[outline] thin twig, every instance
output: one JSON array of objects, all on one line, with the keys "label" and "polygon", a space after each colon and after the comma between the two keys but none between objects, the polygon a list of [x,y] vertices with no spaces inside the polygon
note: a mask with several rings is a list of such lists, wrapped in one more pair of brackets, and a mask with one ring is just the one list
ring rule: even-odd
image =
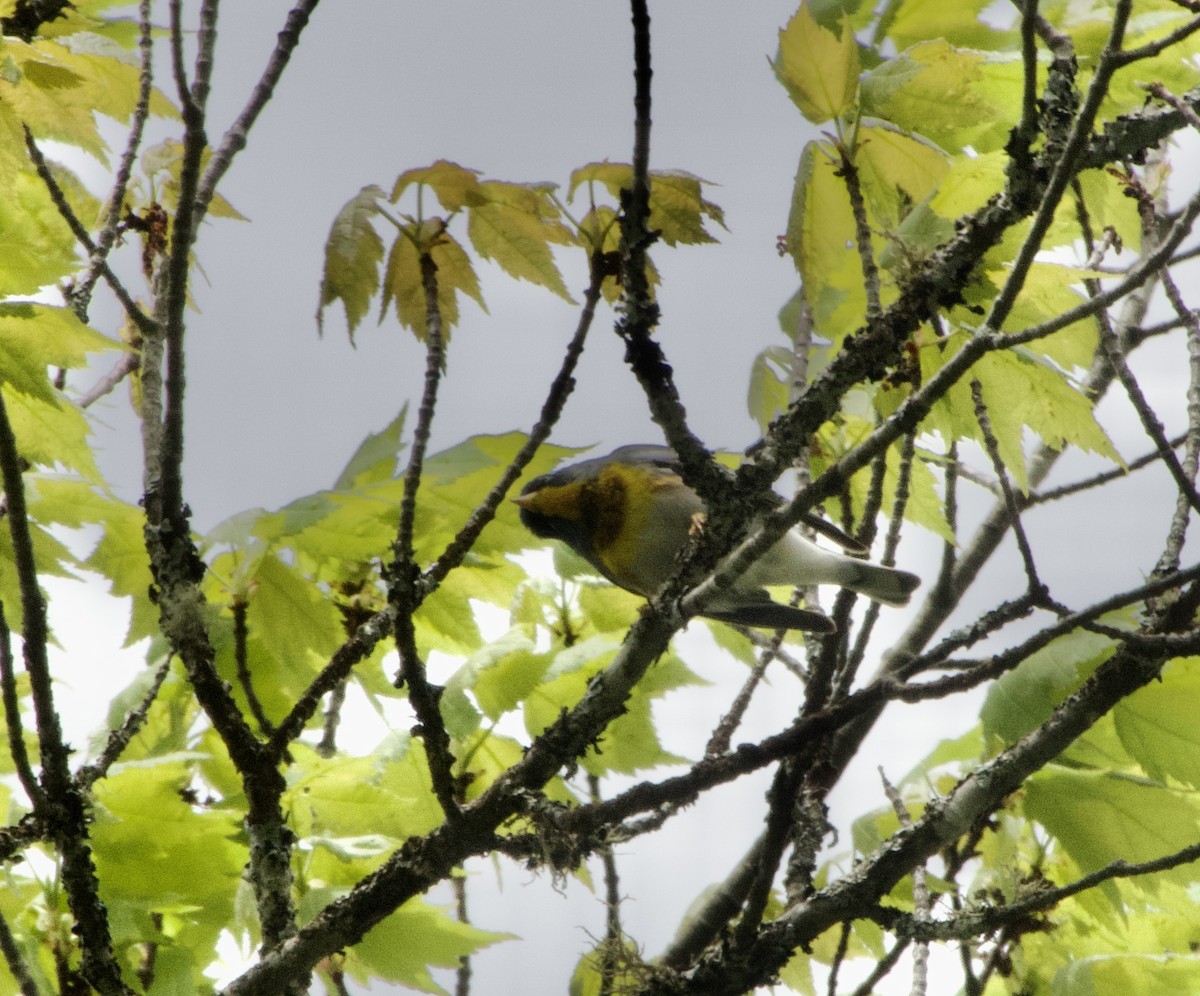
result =
[{"label": "thin twig", "polygon": [[69,773],[69,755],[55,704],[48,655],[49,632],[25,498],[23,468],[3,394],[0,390],[0,476],[8,502],[7,523],[20,593],[24,666],[29,677],[39,744],[42,798],[47,808],[44,814],[62,863],[62,880],[82,949],[83,974],[93,986],[104,993],[125,991],[113,949],[108,921],[98,891],[98,882],[87,835],[83,801]]},{"label": "thin twig", "polygon": [[114,390],[125,378],[138,369],[139,361],[138,353],[132,349],[128,349],[107,373],[96,382],[90,390],[77,399],[77,404],[82,408],[87,408]]},{"label": "thin twig", "polygon": [[267,745],[267,754],[277,759],[283,756],[289,744],[302,734],[308,722],[316,712],[324,696],[335,689],[347,676],[356,664],[367,658],[381,641],[394,634],[396,609],[389,605],[358,626],[353,635],[337,650],[299,698],[287,716],[281,721]]},{"label": "thin twig", "polygon": [[770,639],[775,646],[769,645],[762,651],[727,712],[719,721],[705,748],[704,757],[717,756],[725,753],[729,750],[731,738],[740,724],[751,701],[754,692],[760,683],[769,664],[775,659],[778,646],[782,641],[782,633],[776,633]]},{"label": "thin twig", "polygon": [[1116,58],[1117,65],[1126,65],[1137,61],[1154,57],[1173,45],[1189,37],[1200,29],[1200,17],[1184,24],[1151,42],[1137,48],[1124,50]]},{"label": "thin twig", "polygon": [[1029,148],[1038,132],[1038,63],[1036,45],[1036,30],[1038,19],[1038,0],[1025,0],[1017,5],[1021,13],[1022,65],[1023,71],[1022,112],[1015,134],[1025,150]]},{"label": "thin twig", "polygon": [[1014,492],[999,448],[999,444],[992,429],[990,418],[983,396],[982,385],[976,378],[970,383],[975,417],[980,429],[986,449],[1001,487],[1010,518],[1011,526],[1025,570],[1028,586],[1031,592],[1044,590],[1045,586],[1040,579],[1020,514],[1020,505]]},{"label": "thin twig", "polygon": [[[901,449],[892,509],[879,563],[886,566],[894,566],[905,514],[910,496],[911,476],[915,452],[916,434],[911,432],[904,437]],[[834,697],[842,697],[847,693],[865,657],[869,640],[879,614],[879,604],[872,601],[868,605],[853,646],[849,653],[846,666],[838,677],[834,692]]]},{"label": "thin twig", "polygon": [[17,983],[21,996],[41,996],[41,991],[10,928],[7,918],[0,914],[0,949],[10,974]]},{"label": "thin twig", "polygon": [[898,962],[901,956],[911,942],[907,939],[901,937],[892,947],[877,963],[875,967],[867,977],[854,991],[853,996],[873,996],[879,982],[889,974]]},{"label": "thin twig", "polygon": [[[28,126],[23,126],[27,151],[36,171],[46,188],[56,209],[70,228],[77,241],[93,256],[98,252],[97,247],[72,208],[35,141]],[[99,264],[99,270],[122,306],[127,316],[143,335],[153,335],[157,327],[153,318],[145,313],[137,304],[119,279],[102,258]]]},{"label": "thin twig", "polygon": [[121,228],[121,216],[127,190],[148,117],[153,78],[153,37],[151,19],[152,0],[139,0],[139,50],[141,59],[138,95],[131,118],[125,145],[108,196],[108,212],[95,244],[89,255],[88,268],[70,293],[71,300],[82,320],[86,317],[93,289],[103,270],[109,254],[116,244]]},{"label": "thin twig", "polygon": [[[771,897],[773,884],[792,836],[793,816],[807,771],[806,767],[789,758],[777,770],[767,794],[768,809],[764,819],[765,827],[760,839],[761,845],[758,850],[756,874],[747,883],[741,918],[735,926],[733,940],[736,947],[744,949],[750,946],[756,938]],[[712,924],[715,931],[724,930],[724,925]]]},{"label": "thin twig", "polygon": [[[603,844],[598,850],[603,869],[605,889],[605,931],[600,962],[600,996],[613,996],[618,963],[618,954],[624,941],[624,935],[620,914],[621,897],[619,876],[614,852],[611,844]],[[596,775],[588,773],[589,796],[593,804],[601,802],[600,779]]]},{"label": "thin twig", "polygon": [[[1086,628],[1108,613],[1133,605],[1175,589],[1180,589],[1200,579],[1200,564],[1170,575],[1151,580],[1132,589],[1116,594],[1091,605],[1087,609],[1064,615],[1051,624],[1020,643],[976,664],[970,676],[970,687],[974,687],[981,680],[997,677],[1058,638],[1076,629]],[[895,672],[907,678],[934,667],[948,666],[945,659],[947,647],[965,645],[958,633],[953,635],[928,654],[910,659],[903,668],[897,667]],[[949,687],[956,683],[953,678],[918,685],[903,686],[895,692],[897,697],[906,699],[910,689],[932,690],[936,686]],[[1032,597],[1028,592],[1022,599],[1010,604],[1014,608],[1013,616],[1032,605]],[[1123,638],[1133,641],[1140,639],[1136,634],[1128,633]],[[972,638],[975,628],[971,627],[966,631],[968,639]]]},{"label": "thin twig", "polygon": [[590,267],[590,280],[575,331],[566,349],[560,367],[551,384],[537,420],[529,432],[527,439],[500,478],[439,557],[423,574],[418,584],[420,595],[423,599],[460,563],[486,525],[491,521],[505,496],[555,426],[575,385],[574,373],[582,353],[592,324],[606,274],[599,258],[593,255]]},{"label": "thin twig", "polygon": [[828,996],[837,996],[838,977],[841,967],[845,961],[852,929],[852,924],[850,920],[846,920],[840,925],[837,945],[831,961],[829,974],[826,989]]},{"label": "thin twig", "polygon": [[626,345],[625,357],[643,389],[653,419],[661,427],[680,460],[685,481],[694,488],[709,507],[721,507],[718,490],[724,478],[714,465],[707,450],[687,426],[686,413],[664,352],[652,335],[661,314],[652,294],[647,275],[647,252],[656,235],[648,227],[650,190],[649,167],[650,158],[652,75],[650,19],[647,0],[631,0],[634,61],[634,139],[631,189],[622,195],[620,254],[622,294],[621,313],[615,329]]},{"label": "thin twig", "polygon": [[[1064,106],[1050,107],[1051,101],[1047,99],[1048,115],[1055,110],[1062,118],[1047,118],[1047,140],[1057,154],[1051,163],[1053,172],[1046,184],[1023,241],[1008,271],[1008,277],[993,301],[982,327],[993,332],[1002,328],[1016,301],[1052,222],[1058,206],[1071,180],[1077,174],[1079,157],[1091,138],[1093,124],[1103,102],[1108,97],[1109,83],[1116,69],[1115,56],[1121,46],[1130,13],[1131,0],[1118,0],[1113,15],[1108,38],[1095,69],[1083,103],[1072,116]],[[1074,59],[1063,59],[1058,52],[1048,82],[1059,105],[1069,100],[1064,90],[1074,71]],[[1050,122],[1069,119],[1068,133],[1061,138],[1052,131]]]},{"label": "thin twig", "polygon": [[855,242],[862,272],[866,303],[865,317],[869,322],[881,313],[880,294],[880,280],[871,240],[871,232],[857,168],[851,157],[839,144],[839,156],[838,173],[845,185],[855,225]]},{"label": "thin twig", "polygon": [[316,748],[318,754],[326,758],[334,756],[337,750],[337,732],[341,717],[346,694],[347,679],[343,679],[335,685],[330,692],[324,716],[321,739]]},{"label": "thin twig", "polygon": [[445,359],[441,312],[439,307],[436,265],[426,250],[420,256],[426,311],[426,356],[425,379],[405,475],[397,536],[393,545],[394,561],[389,570],[389,601],[395,608],[395,635],[401,665],[395,683],[407,685],[410,702],[420,724],[435,793],[448,820],[459,813],[450,742],[439,708],[440,689],[428,683],[425,665],[417,646],[413,615],[420,602],[416,587],[419,574],[413,547],[417,496],[420,486],[424,459],[429,443]]},{"label": "thin twig", "polygon": [[110,768],[120,757],[124,750],[145,724],[152,706],[170,670],[171,660],[169,654],[158,667],[151,684],[139,705],[128,714],[119,728],[111,731],[103,749],[94,761],[80,768],[75,777],[76,782],[81,790],[86,790],[107,773]]},{"label": "thin twig", "polygon": [[1185,471],[1169,442],[1162,424],[1129,367],[1120,344],[1115,334],[1101,322],[1101,346],[1118,379],[1141,422],[1144,430],[1156,447],[1160,458],[1174,479],[1180,496],[1195,512],[1200,513],[1200,497],[1193,481]]},{"label": "thin twig", "polygon": [[259,726],[262,735],[268,737],[273,733],[274,727],[266,714],[254,688],[248,660],[249,635],[247,622],[248,604],[243,598],[238,598],[232,603],[234,650],[237,678],[250,710]]},{"label": "thin twig", "polygon": [[[457,921],[468,926],[471,921],[468,913],[466,879],[465,873],[453,876],[452,882],[455,899],[455,913]],[[471,959],[468,953],[460,956],[456,971],[455,996],[469,996],[472,973]]]},{"label": "thin twig", "polygon": [[35,811],[44,806],[46,801],[42,789],[32,768],[24,740],[24,726],[21,715],[20,702],[17,690],[11,636],[2,603],[0,603],[0,689],[2,693],[5,721],[11,758],[19,780]]},{"label": "thin twig", "polygon": [[216,188],[237,154],[245,147],[249,133],[262,111],[270,100],[281,77],[319,0],[300,0],[288,13],[283,29],[278,33],[276,45],[244,108],[226,131],[204,170],[196,192],[196,210],[198,220],[204,217],[216,192]]},{"label": "thin twig", "polygon": [[[1022,500],[1022,507],[1027,508],[1040,504],[1050,503],[1080,492],[1103,486],[1115,480],[1126,478],[1132,472],[1160,462],[1161,458],[1159,451],[1154,449],[1120,467],[1105,471],[1066,485],[1033,493]],[[1167,441],[1172,449],[1176,449],[1186,440],[1186,434],[1178,434]]]},{"label": "thin twig", "polygon": [[992,906],[961,912],[948,921],[919,920],[900,915],[895,917],[881,908],[876,908],[871,917],[901,936],[927,941],[941,941],[976,937],[994,932],[1004,926],[1053,908],[1065,900],[1112,880],[1139,877],[1167,871],[1200,860],[1200,843],[1195,843],[1169,854],[1148,861],[1135,863],[1117,860],[1064,886],[1041,888],[1001,906]]},{"label": "thin twig", "polygon": [[[931,911],[931,898],[927,880],[925,863],[914,865],[911,874],[914,912],[913,916],[916,921],[929,919]],[[928,987],[928,970],[929,946],[927,942],[918,941],[913,954],[913,982],[910,992],[911,996],[924,996]],[[896,814],[900,827],[912,827],[912,818],[900,794],[888,779],[883,767],[879,765],[878,770],[886,795]]]}]

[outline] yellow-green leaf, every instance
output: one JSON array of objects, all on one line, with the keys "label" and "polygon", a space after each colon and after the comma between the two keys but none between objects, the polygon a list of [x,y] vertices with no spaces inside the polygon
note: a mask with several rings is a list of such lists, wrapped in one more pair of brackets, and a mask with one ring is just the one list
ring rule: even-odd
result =
[{"label": "yellow-green leaf", "polygon": [[[426,296],[420,261],[420,253],[414,241],[402,232],[396,239],[389,254],[382,281],[381,320],[389,305],[394,303],[396,317],[403,327],[411,329],[422,342],[426,338],[428,327]],[[458,241],[443,233],[428,251],[436,268],[435,277],[439,313],[442,323],[442,333],[447,339],[452,328],[458,324],[460,316],[458,296],[460,292],[468,295],[486,310],[477,278],[469,257]]]},{"label": "yellow-green leaf", "polygon": [[[951,152],[972,144],[978,151],[988,151],[1001,147],[1013,122],[1004,116],[993,100],[1003,97],[1003,90],[994,94],[983,86],[985,68],[992,71],[983,53],[957,50],[947,42],[940,31],[931,36],[937,40],[921,42],[894,58],[886,60],[863,76],[861,92],[863,114],[889,121],[906,132],[925,136]],[[948,8],[944,5],[930,5],[942,17]]]},{"label": "yellow-green leaf", "polygon": [[[1082,870],[1089,873],[1117,860],[1140,862],[1162,857],[1195,842],[1200,816],[1200,806],[1190,795],[1144,781],[1106,772],[1069,769],[1052,763],[1026,782],[1023,799],[1025,813],[1055,836]],[[1191,876],[1191,871],[1185,866],[1169,874]]]},{"label": "yellow-green leaf", "polygon": [[1122,744],[1152,777],[1163,780],[1169,776],[1195,789],[1200,787],[1200,729],[1195,720],[1195,707],[1200,698],[1200,658],[1191,657],[1170,662],[1164,670],[1160,681],[1150,683],[1119,703],[1114,711],[1116,729]]},{"label": "yellow-green leaf", "polygon": [[893,224],[900,219],[901,194],[908,202],[921,201],[930,195],[949,168],[945,156],[933,144],[886,125],[877,125],[861,128],[855,163],[859,169],[864,193],[874,213],[881,220]]},{"label": "yellow-green leaf", "polygon": [[[667,245],[710,243],[716,241],[704,225],[708,219],[725,228],[723,209],[703,196],[703,187],[712,183],[684,170],[651,170],[648,177],[650,186],[648,226]],[[627,164],[603,161],[588,164],[573,171],[568,186],[568,200],[572,199],[580,184],[601,184],[616,201],[622,192],[632,187],[632,167]],[[591,244],[601,248],[601,237],[611,234],[611,242],[603,244],[602,248],[615,248],[616,234],[611,222],[616,218],[615,212],[602,205],[588,215],[589,220],[583,227],[589,231]]]},{"label": "yellow-green leaf", "polygon": [[572,301],[549,248],[553,244],[564,245],[572,242],[572,236],[557,218],[557,212],[544,187],[491,181],[479,183],[480,200],[468,204],[469,221],[468,232],[472,245],[484,258],[493,260],[512,276],[546,287],[566,300]]},{"label": "yellow-green leaf", "polygon": [[379,283],[378,268],[384,253],[383,243],[372,223],[379,210],[377,202],[385,196],[383,190],[374,184],[365,187],[343,207],[334,220],[325,248],[325,262],[317,318],[320,325],[325,307],[338,300],[343,304],[351,337],[355,329],[368,310],[369,302]]},{"label": "yellow-green leaf", "polygon": [[857,43],[849,20],[843,17],[840,32],[829,31],[814,19],[806,1],[779,34],[779,49],[772,65],[777,77],[793,101],[810,122],[817,124],[843,116],[853,109],[858,86],[859,64]]},{"label": "yellow-green leaf", "polygon": [[817,332],[837,343],[861,323],[865,309],[861,264],[853,247],[856,234],[854,219],[844,182],[837,174],[832,151],[822,143],[808,143],[803,151],[794,187],[792,204],[788,222],[788,246],[800,273]]},{"label": "yellow-green leaf", "polygon": [[439,160],[429,166],[407,170],[399,175],[393,186],[390,199],[395,204],[411,185],[427,185],[433,190],[442,206],[448,211],[456,211],[465,205],[472,198],[477,196],[479,173],[447,160]]},{"label": "yellow-green leaf", "polygon": [[70,309],[30,303],[0,304],[0,381],[25,394],[56,405],[60,397],[51,384],[48,371],[50,367],[76,368],[85,365],[88,354],[116,348],[117,343],[101,335],[82,323]]}]

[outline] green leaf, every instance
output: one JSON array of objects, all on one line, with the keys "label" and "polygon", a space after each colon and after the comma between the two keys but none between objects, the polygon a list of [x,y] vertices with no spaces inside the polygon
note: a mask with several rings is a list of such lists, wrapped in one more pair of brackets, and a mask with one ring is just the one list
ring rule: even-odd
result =
[{"label": "green leaf", "polygon": [[642,968],[642,956],[636,945],[622,937],[621,939],[606,938],[602,945],[582,955],[574,968],[568,987],[568,996],[603,996],[607,993],[635,992],[643,981],[646,970]]},{"label": "green leaf", "polygon": [[378,267],[384,253],[383,242],[371,223],[379,212],[378,201],[384,197],[384,191],[374,184],[365,187],[343,207],[334,220],[325,248],[325,261],[317,317],[320,328],[325,307],[340,299],[343,304],[351,337],[369,308],[369,301],[379,285]]},{"label": "green leaf", "polygon": [[499,941],[509,939],[515,935],[490,932],[454,919],[447,913],[419,899],[411,899],[371,930],[353,949],[353,958],[374,975],[422,992],[444,994],[445,990],[436,983],[428,970],[429,966],[456,967],[460,959]]},{"label": "green leaf", "polygon": [[347,490],[392,479],[397,472],[399,454],[405,449],[402,438],[407,411],[407,402],[395,418],[380,432],[370,434],[359,446],[338,477],[333,490]]},{"label": "green leaf", "polygon": [[[102,522],[104,527],[94,551],[82,562],[84,567],[99,574],[108,580],[112,595],[131,598],[132,614],[125,644],[130,647],[139,640],[159,633],[157,607],[151,603],[149,596],[153,583],[144,537],[145,516],[142,508],[106,497],[98,507],[94,521]],[[56,500],[70,502],[81,509],[85,500],[96,500],[93,492],[74,482],[55,482],[51,492],[51,482],[39,482],[39,493],[56,496]]]},{"label": "green leaf", "polygon": [[788,405],[791,392],[790,371],[792,367],[792,352],[784,347],[772,346],[761,351],[752,363],[747,401],[748,410],[763,431]]},{"label": "green leaf", "polygon": [[259,560],[253,579],[247,619],[252,632],[268,647],[275,648],[280,658],[297,664],[308,652],[325,659],[339,646],[343,635],[340,617],[327,596],[290,566],[269,553]]},{"label": "green leaf", "polygon": [[968,48],[988,49],[1015,46],[1014,33],[994,29],[982,15],[985,8],[991,7],[990,0],[961,0],[952,5],[933,3],[915,3],[897,4],[890,8],[886,35],[901,49],[929,38],[944,38]]},{"label": "green leaf", "polygon": [[860,172],[864,194],[875,216],[889,221],[893,226],[900,221],[909,204],[923,200],[930,195],[949,169],[945,155],[928,141],[909,135],[887,124],[861,127],[855,162]]},{"label": "green leaf", "polygon": [[4,383],[29,396],[57,405],[61,397],[51,384],[48,368],[55,367],[77,368],[85,365],[89,354],[114,349],[118,344],[87,327],[67,308],[28,303],[2,303],[0,307],[0,378]]},{"label": "green leaf", "polygon": [[1085,451],[1100,454],[1118,465],[1122,462],[1094,415],[1094,404],[1058,370],[1019,351],[988,353],[975,367],[1002,458],[1023,492],[1029,488],[1020,434],[1025,427],[1032,429],[1051,448],[1060,450],[1069,444]]},{"label": "green leaf", "polygon": [[668,245],[712,243],[716,241],[704,225],[708,217],[724,228],[724,214],[719,206],[703,197],[703,186],[709,182],[693,174],[680,170],[657,170],[650,173],[650,213],[648,224],[651,230],[658,232],[660,239]]},{"label": "green leaf", "polygon": [[424,753],[419,743],[404,735],[372,757],[320,758],[302,743],[291,748],[298,761],[283,800],[299,837],[347,838],[371,834],[382,835],[397,842],[430,831],[441,823],[444,815],[429,788],[429,773]]},{"label": "green leaf", "polygon": [[[413,330],[420,342],[425,340],[428,326],[426,294],[420,261],[421,251],[407,227],[395,240],[389,254],[383,277],[380,320],[390,304],[394,302],[396,315],[402,326]],[[437,300],[443,336],[448,339],[450,330],[459,323],[458,293],[465,293],[486,310],[477,278],[469,258],[460,244],[448,235],[442,234],[427,249],[436,269]]]},{"label": "green leaf", "polygon": [[[185,152],[183,143],[179,140],[169,139],[146,149],[142,156],[143,169],[146,175],[157,182],[157,196],[170,211],[178,211],[181,177]],[[210,215],[244,221],[248,220],[220,195],[215,194],[208,210]],[[201,170],[208,166],[213,150],[205,148],[201,154]]]},{"label": "green leaf", "polygon": [[458,688],[469,689],[473,692],[484,715],[493,720],[516,707],[541,680],[550,664],[551,656],[535,652],[533,642],[523,630],[513,629],[497,640],[491,642],[467,660],[447,684],[447,690]]},{"label": "green leaf", "polygon": [[1055,975],[1053,985],[1054,996],[1097,996],[1119,993],[1123,996],[1160,996],[1167,993],[1192,993],[1200,991],[1200,959],[1193,955],[1150,953],[1108,953],[1072,960]]},{"label": "green leaf", "polygon": [[[1028,486],[1023,437],[1026,429],[1034,431],[1048,446],[1060,450],[1069,444],[1121,464],[1121,459],[1095,418],[1093,402],[1061,371],[1026,348],[986,353],[972,368],[972,378],[958,381],[934,406],[928,423],[947,439],[967,438],[982,442],[982,433],[976,418],[971,383],[979,382],[993,433],[1005,466],[1023,492]],[[923,380],[927,380],[967,341],[967,334],[959,332],[919,349]]]},{"label": "green leaf", "polygon": [[824,27],[813,18],[808,4],[804,3],[779,34],[778,52],[772,66],[778,79],[801,112],[810,122],[817,124],[846,115],[853,109],[858,85],[859,66],[857,41],[848,19],[843,19],[838,33]]},{"label": "green leaf", "polygon": [[411,185],[425,185],[433,190],[442,206],[448,211],[457,211],[471,201],[480,197],[478,190],[480,173],[447,160],[439,160],[429,166],[407,170],[399,175],[393,186],[390,197],[391,203],[396,203]]},{"label": "green leaf", "polygon": [[[107,147],[98,129],[96,117],[99,112],[125,122],[138,102],[139,69],[113,54],[76,54],[61,44],[43,38],[28,44],[9,37],[4,50],[8,71],[0,76],[0,115],[14,123],[27,123],[36,139],[52,139],[81,149],[104,162]],[[152,115],[174,115],[174,109],[156,89],[152,94],[150,108]]]},{"label": "green leaf", "polygon": [[[1085,279],[1100,277],[1095,271],[1045,262],[1035,262],[1029,269],[1020,294],[1002,328],[1006,331],[1018,331],[1051,319],[1083,303],[1085,297],[1071,285],[1081,286]],[[1094,358],[1098,342],[1098,329],[1094,316],[1072,324],[1047,337],[1030,342],[1027,349],[1051,360],[1064,371],[1088,368]],[[1003,274],[995,274],[996,278],[1002,280]]]},{"label": "green leaf", "polygon": [[1113,653],[1113,644],[1109,637],[1084,631],[1077,631],[1060,638],[1032,654],[1016,668],[1000,677],[989,690],[980,714],[985,742],[997,739],[1004,744],[1012,744],[1044,722],[1063,699],[1076,690],[1091,673]]},{"label": "green leaf", "polygon": [[[724,228],[724,215],[721,207],[703,197],[703,187],[711,182],[683,170],[652,170],[649,174],[650,192],[649,199],[650,213],[648,225],[666,245],[710,243],[716,241],[704,224],[707,218]],[[590,163],[573,171],[568,186],[568,199],[572,200],[576,191],[581,185],[601,184],[618,202],[622,192],[632,188],[632,167],[628,164],[602,161]],[[617,214],[608,208],[598,214],[589,213],[590,222],[586,225],[599,247],[609,249],[617,248],[618,233],[613,223]],[[601,244],[598,237],[602,231],[608,238]]]},{"label": "green leaf", "polygon": [[977,725],[956,738],[943,740],[911,770],[900,779],[899,786],[923,786],[929,782],[932,774],[941,768],[949,766],[961,770],[970,763],[975,762],[983,755],[983,741],[981,727]]},{"label": "green leaf", "polygon": [[[969,145],[981,152],[1001,148],[1015,119],[1007,116],[1012,98],[1003,87],[994,91],[984,85],[986,73],[1000,73],[1000,67],[989,64],[983,52],[958,50],[945,39],[943,30],[935,30],[894,58],[885,60],[863,76],[861,91],[862,114],[887,121],[910,134],[923,136],[947,151],[959,152]],[[942,17],[947,10],[939,7],[935,16]],[[997,107],[997,99],[1005,102]]]},{"label": "green leaf", "polygon": [[824,143],[810,142],[804,147],[795,181],[787,231],[789,249],[801,276],[816,332],[833,341],[835,349],[846,334],[862,322],[866,302],[860,261],[856,252],[846,250],[856,242],[856,227],[844,183],[837,174],[834,150]]},{"label": "green leaf", "polygon": [[0,230],[6,250],[0,254],[0,294],[6,296],[20,294],[35,294],[41,287],[52,284],[68,276],[77,266],[77,244],[69,228],[52,201],[42,180],[31,173],[23,172],[9,177],[5,182],[5,196],[0,199]]},{"label": "green leaf", "polygon": [[551,253],[550,246],[571,244],[572,236],[558,219],[558,213],[545,186],[486,181],[478,185],[479,200],[472,198],[468,206],[468,232],[472,245],[483,258],[493,260],[512,276],[547,288],[565,300],[572,301]]},{"label": "green leaf", "polygon": [[[144,912],[170,910],[175,915],[206,923],[214,938],[227,924],[240,876],[248,858],[245,846],[237,842],[241,823],[234,814],[213,809],[201,810],[185,802],[181,795],[188,786],[193,773],[187,763],[169,757],[114,766],[95,787],[95,818],[90,832],[103,898],[107,904],[123,904]],[[205,874],[195,873],[201,865]]]},{"label": "green leaf", "polygon": [[1163,671],[1160,680],[1145,686],[1119,703],[1114,710],[1116,731],[1123,746],[1151,777],[1161,780],[1171,777],[1193,788],[1200,788],[1200,729],[1196,722],[1196,703],[1200,701],[1200,658],[1191,657],[1171,661]]},{"label": "green leaf", "polygon": [[49,403],[12,390],[5,386],[3,390],[9,417],[23,458],[33,464],[48,468],[68,468],[90,481],[100,483],[100,476],[89,441],[90,428],[81,411],[69,402]]},{"label": "green leaf", "polygon": [[[1084,771],[1049,765],[1026,782],[1022,804],[1026,815],[1042,824],[1063,846],[1082,871],[1092,872],[1116,860],[1143,862],[1168,855],[1196,841],[1196,828],[1200,820],[1200,805],[1191,796],[1154,784],[1104,772]],[[1192,879],[1193,871],[1185,866],[1164,874]]]},{"label": "green leaf", "polygon": [[[652,700],[677,687],[699,681],[673,654],[664,656],[635,688],[625,705],[626,711],[611,724],[582,763],[589,772],[599,775],[608,772],[630,773],[659,765],[680,763],[685,759],[664,750],[652,719],[651,708]],[[603,635],[584,640],[559,652],[555,657],[545,680],[526,697],[524,707],[526,730],[536,737],[557,720],[563,710],[572,708],[584,694],[592,677],[609,664],[619,645],[619,636]]]}]

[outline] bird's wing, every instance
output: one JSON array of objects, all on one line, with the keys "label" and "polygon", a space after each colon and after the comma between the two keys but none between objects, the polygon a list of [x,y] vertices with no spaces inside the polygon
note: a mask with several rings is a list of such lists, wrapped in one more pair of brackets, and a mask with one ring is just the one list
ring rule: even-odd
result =
[{"label": "bird's wing", "polygon": [[801,521],[818,533],[831,540],[843,549],[847,554],[857,557],[866,557],[869,552],[868,548],[851,536],[816,513],[807,513],[802,516]]},{"label": "bird's wing", "polygon": [[837,630],[833,620],[822,613],[783,604],[772,600],[766,591],[760,589],[756,591],[738,590],[736,594],[737,604],[731,604],[731,598],[722,602],[719,608],[708,608],[702,613],[705,617],[728,623],[759,628],[782,630],[800,630],[819,633],[830,633]]}]

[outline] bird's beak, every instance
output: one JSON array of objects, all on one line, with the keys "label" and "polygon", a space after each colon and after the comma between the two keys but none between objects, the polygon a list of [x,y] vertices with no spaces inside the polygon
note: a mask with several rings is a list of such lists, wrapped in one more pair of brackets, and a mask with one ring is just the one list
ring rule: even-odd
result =
[{"label": "bird's beak", "polygon": [[531,493],[520,495],[511,499],[512,502],[523,508],[527,508],[536,496],[537,492],[531,492]]}]

